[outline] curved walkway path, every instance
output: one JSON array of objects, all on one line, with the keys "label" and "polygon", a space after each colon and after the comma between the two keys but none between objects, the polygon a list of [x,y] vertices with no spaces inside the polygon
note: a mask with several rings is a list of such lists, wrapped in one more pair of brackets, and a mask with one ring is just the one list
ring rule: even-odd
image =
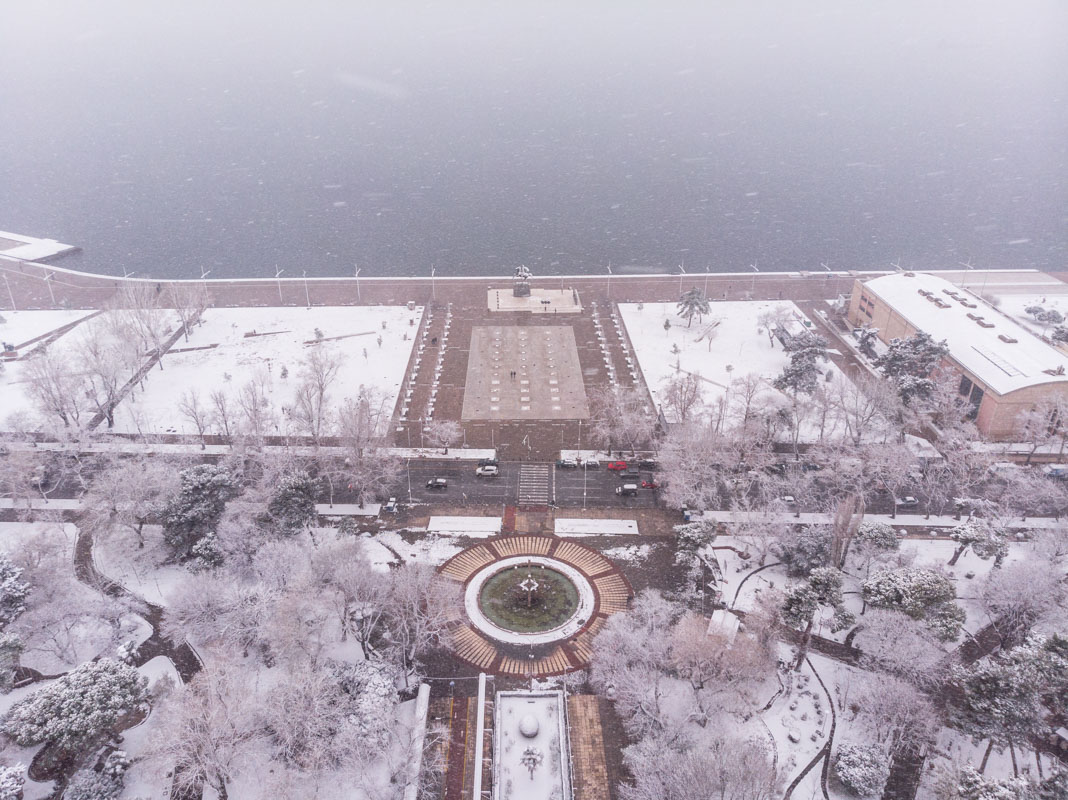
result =
[{"label": "curved walkway path", "polygon": [[593,549],[556,536],[512,535],[489,539],[458,553],[439,568],[441,574],[464,585],[482,568],[496,561],[517,556],[539,556],[553,558],[574,568],[589,580],[594,592],[594,606],[589,621],[572,637],[553,646],[545,653],[531,660],[527,647],[512,648],[493,641],[475,629],[467,617],[458,619],[452,632],[452,649],[459,658],[482,671],[511,676],[544,676],[560,674],[583,668],[590,662],[593,638],[610,615],[626,610],[633,593],[629,583],[615,564]]}]

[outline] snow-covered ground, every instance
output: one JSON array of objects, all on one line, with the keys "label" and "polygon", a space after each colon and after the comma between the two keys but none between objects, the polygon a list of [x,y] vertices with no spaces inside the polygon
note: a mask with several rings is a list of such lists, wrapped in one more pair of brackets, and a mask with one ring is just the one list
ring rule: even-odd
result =
[{"label": "snow-covered ground", "polygon": [[391,567],[399,564],[398,557],[409,563],[418,563],[436,567],[463,550],[464,546],[451,537],[433,535],[420,537],[413,542],[408,542],[397,531],[382,531],[382,532],[363,534],[361,538],[367,559],[375,570],[387,573]]},{"label": "snow-covered ground", "polygon": [[0,314],[0,341],[18,348],[35,339],[71,323],[85,318],[95,312],[84,310],[45,310],[11,311],[3,310]]},{"label": "snow-covered ground", "polygon": [[[137,391],[118,409],[116,432],[146,431],[197,434],[194,424],[180,413],[177,406],[185,392],[197,392],[202,406],[211,407],[210,393],[222,390],[236,409],[240,391],[251,382],[261,386],[269,404],[272,434],[298,433],[286,411],[293,406],[295,392],[301,381],[302,362],[314,347],[342,361],[328,394],[334,406],[357,394],[361,386],[379,391],[386,421],[391,416],[415,340],[423,308],[410,311],[405,307],[359,306],[355,307],[275,308],[211,308],[203,314],[203,323],[195,328],[188,342],[181,339],[163,361],[163,369],[152,369],[142,391]],[[218,424],[209,425],[209,433],[220,433]]]},{"label": "snow-covered ground", "polygon": [[[790,361],[779,342],[771,342],[759,319],[765,313],[780,311],[792,320],[806,319],[796,305],[787,301],[728,301],[712,303],[710,313],[699,320],[696,316],[689,328],[677,312],[677,304],[671,303],[620,304],[619,309],[643,376],[658,406],[663,405],[666,414],[670,414],[669,406],[663,402],[661,394],[666,384],[681,373],[698,374],[702,380],[704,406],[711,409],[721,398],[731,399],[732,383],[751,375],[763,378],[767,383],[761,395],[771,402],[786,404],[786,397],[769,385]],[[824,362],[823,371],[845,379],[832,362]],[[665,331],[665,322],[671,323]]]},{"label": "snow-covered ground", "polygon": [[579,518],[573,519],[559,518],[554,521],[554,528],[556,535],[561,536],[627,535],[635,535],[639,534],[638,526],[636,520],[604,519],[591,519]]},{"label": "snow-covered ground", "polygon": [[431,516],[427,526],[427,532],[457,536],[465,536],[473,538],[484,538],[496,535],[501,531],[502,517]]},{"label": "snow-covered ground", "polygon": [[[494,766],[493,800],[508,800],[521,797],[525,800],[568,800],[572,797],[571,788],[569,748],[567,740],[563,693],[558,691],[532,693],[522,692],[498,692],[496,697],[494,732]],[[532,763],[524,763],[529,758]]]}]

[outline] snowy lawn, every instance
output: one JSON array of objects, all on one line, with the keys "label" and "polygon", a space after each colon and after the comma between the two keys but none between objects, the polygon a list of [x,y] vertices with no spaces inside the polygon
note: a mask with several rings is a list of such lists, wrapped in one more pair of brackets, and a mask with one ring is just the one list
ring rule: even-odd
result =
[{"label": "snowy lawn", "polygon": [[367,559],[376,571],[388,572],[391,567],[399,564],[398,557],[408,563],[418,563],[437,567],[465,548],[451,537],[432,535],[421,537],[413,542],[408,542],[397,531],[383,531],[376,533],[365,533],[361,537]]},{"label": "snowy lawn", "polygon": [[[315,347],[341,359],[341,366],[328,394],[334,406],[356,395],[361,386],[380,392],[387,421],[391,416],[415,340],[423,308],[408,311],[407,307],[359,306],[355,307],[276,308],[209,308],[204,314],[203,323],[195,328],[188,342],[181,339],[163,360],[163,370],[152,369],[142,391],[138,390],[120,406],[115,428],[118,433],[142,431],[197,434],[195,425],[179,413],[178,404],[185,392],[196,392],[203,406],[210,407],[210,392],[222,390],[236,409],[239,392],[250,382],[261,386],[269,404],[272,434],[298,433],[288,414],[301,379],[302,361]],[[213,421],[208,432],[221,432]]]},{"label": "snowy lawn", "polygon": [[169,553],[162,539],[162,528],[158,525],[146,525],[144,529],[145,547],[139,548],[132,531],[115,526],[106,535],[94,537],[94,560],[99,571],[150,603],[164,606],[168,604],[168,598],[189,575],[189,570],[179,564],[167,563]]},{"label": "snowy lawn", "polygon": [[88,310],[50,310],[8,311],[0,311],[0,341],[19,348],[35,339],[76,321],[84,319],[95,312]]},{"label": "snowy lawn", "polygon": [[[786,301],[729,301],[711,303],[711,312],[702,319],[694,318],[689,328],[678,314],[675,303],[646,303],[639,311],[639,304],[620,304],[619,309],[644,378],[658,406],[663,405],[666,413],[670,413],[661,395],[666,384],[681,372],[700,375],[702,382],[705,408],[712,408],[722,398],[729,398],[731,383],[750,375],[759,376],[769,382],[779,376],[789,359],[777,339],[773,345],[758,319],[764,314],[779,310],[792,321],[807,319],[793,303]],[[769,386],[762,393],[769,401],[786,403],[786,397]],[[845,378],[833,363],[826,361],[821,368],[824,373],[831,371],[838,377]],[[665,322],[670,322],[670,327],[665,331]]]}]

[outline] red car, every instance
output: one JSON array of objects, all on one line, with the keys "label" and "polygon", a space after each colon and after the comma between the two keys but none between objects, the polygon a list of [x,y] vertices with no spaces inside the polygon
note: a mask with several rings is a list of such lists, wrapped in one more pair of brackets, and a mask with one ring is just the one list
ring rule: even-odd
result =
[{"label": "red car", "polygon": [[659,489],[660,485],[657,481],[653,480],[646,480],[642,482],[642,488],[655,489]]},{"label": "red car", "polygon": [[607,465],[607,469],[612,470],[626,470],[628,465],[626,461],[610,461]]}]

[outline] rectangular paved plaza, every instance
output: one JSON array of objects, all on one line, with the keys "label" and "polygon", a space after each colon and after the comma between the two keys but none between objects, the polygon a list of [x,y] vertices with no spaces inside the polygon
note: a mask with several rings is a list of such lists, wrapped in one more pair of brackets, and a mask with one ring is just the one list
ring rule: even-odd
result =
[{"label": "rectangular paved plaza", "polygon": [[462,414],[464,420],[585,419],[589,414],[573,329],[569,326],[500,326],[473,327],[472,332]]}]

